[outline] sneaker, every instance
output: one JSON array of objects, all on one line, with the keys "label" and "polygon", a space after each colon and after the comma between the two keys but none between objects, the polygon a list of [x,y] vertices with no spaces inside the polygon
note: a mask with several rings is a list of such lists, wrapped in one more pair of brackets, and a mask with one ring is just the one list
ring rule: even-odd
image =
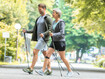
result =
[{"label": "sneaker", "polygon": [[29,74],[33,74],[33,70],[30,68],[24,68],[23,71],[29,73]]},{"label": "sneaker", "polygon": [[73,76],[73,72],[71,71],[70,73],[69,70],[66,76],[69,77]]},{"label": "sneaker", "polygon": [[52,73],[52,71],[48,70],[44,73],[47,75],[51,75]]},{"label": "sneaker", "polygon": [[44,72],[41,70],[35,70],[35,72],[42,76],[44,75]]}]

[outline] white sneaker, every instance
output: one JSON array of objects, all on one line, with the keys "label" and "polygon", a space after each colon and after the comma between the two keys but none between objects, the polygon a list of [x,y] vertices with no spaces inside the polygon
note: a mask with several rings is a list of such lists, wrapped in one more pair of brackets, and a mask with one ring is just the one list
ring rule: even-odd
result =
[{"label": "white sneaker", "polygon": [[41,70],[35,70],[35,72],[42,76],[44,75],[44,72]]},{"label": "white sneaker", "polygon": [[66,76],[68,77],[72,77],[73,75],[73,71],[70,72],[68,71]]}]

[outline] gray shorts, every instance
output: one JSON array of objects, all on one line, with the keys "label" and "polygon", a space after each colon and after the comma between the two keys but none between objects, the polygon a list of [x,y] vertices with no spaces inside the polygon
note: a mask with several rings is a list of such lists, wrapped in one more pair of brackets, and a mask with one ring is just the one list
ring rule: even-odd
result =
[{"label": "gray shorts", "polygon": [[43,39],[41,38],[40,37],[35,47],[35,49],[37,49],[43,51],[47,51],[47,45]]}]

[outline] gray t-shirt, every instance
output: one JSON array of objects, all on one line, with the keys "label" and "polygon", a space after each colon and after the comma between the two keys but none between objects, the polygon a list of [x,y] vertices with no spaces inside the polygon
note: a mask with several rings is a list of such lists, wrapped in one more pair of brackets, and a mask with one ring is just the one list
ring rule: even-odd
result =
[{"label": "gray t-shirt", "polygon": [[45,14],[44,16],[40,16],[38,20],[37,21],[37,38],[38,36],[37,40],[39,40],[40,36],[39,37],[40,33],[44,33],[45,31],[45,24],[44,20]]}]

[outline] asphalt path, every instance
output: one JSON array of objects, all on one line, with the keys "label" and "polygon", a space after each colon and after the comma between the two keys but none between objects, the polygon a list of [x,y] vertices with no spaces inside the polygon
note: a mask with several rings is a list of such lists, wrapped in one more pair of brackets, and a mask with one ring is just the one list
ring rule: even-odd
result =
[{"label": "asphalt path", "polygon": [[67,72],[66,70],[64,71],[62,71],[62,75],[63,75],[61,78],[60,71],[58,70],[53,70],[53,71],[52,75],[48,76],[46,75],[42,76],[38,75],[34,70],[33,74],[31,74],[31,75],[22,71],[22,69],[8,68],[0,68],[0,79],[105,79],[105,73],[101,72],[91,72],[87,71],[89,72],[83,71],[79,71],[80,75],[78,75],[74,70],[74,75],[71,77],[65,77]]}]

